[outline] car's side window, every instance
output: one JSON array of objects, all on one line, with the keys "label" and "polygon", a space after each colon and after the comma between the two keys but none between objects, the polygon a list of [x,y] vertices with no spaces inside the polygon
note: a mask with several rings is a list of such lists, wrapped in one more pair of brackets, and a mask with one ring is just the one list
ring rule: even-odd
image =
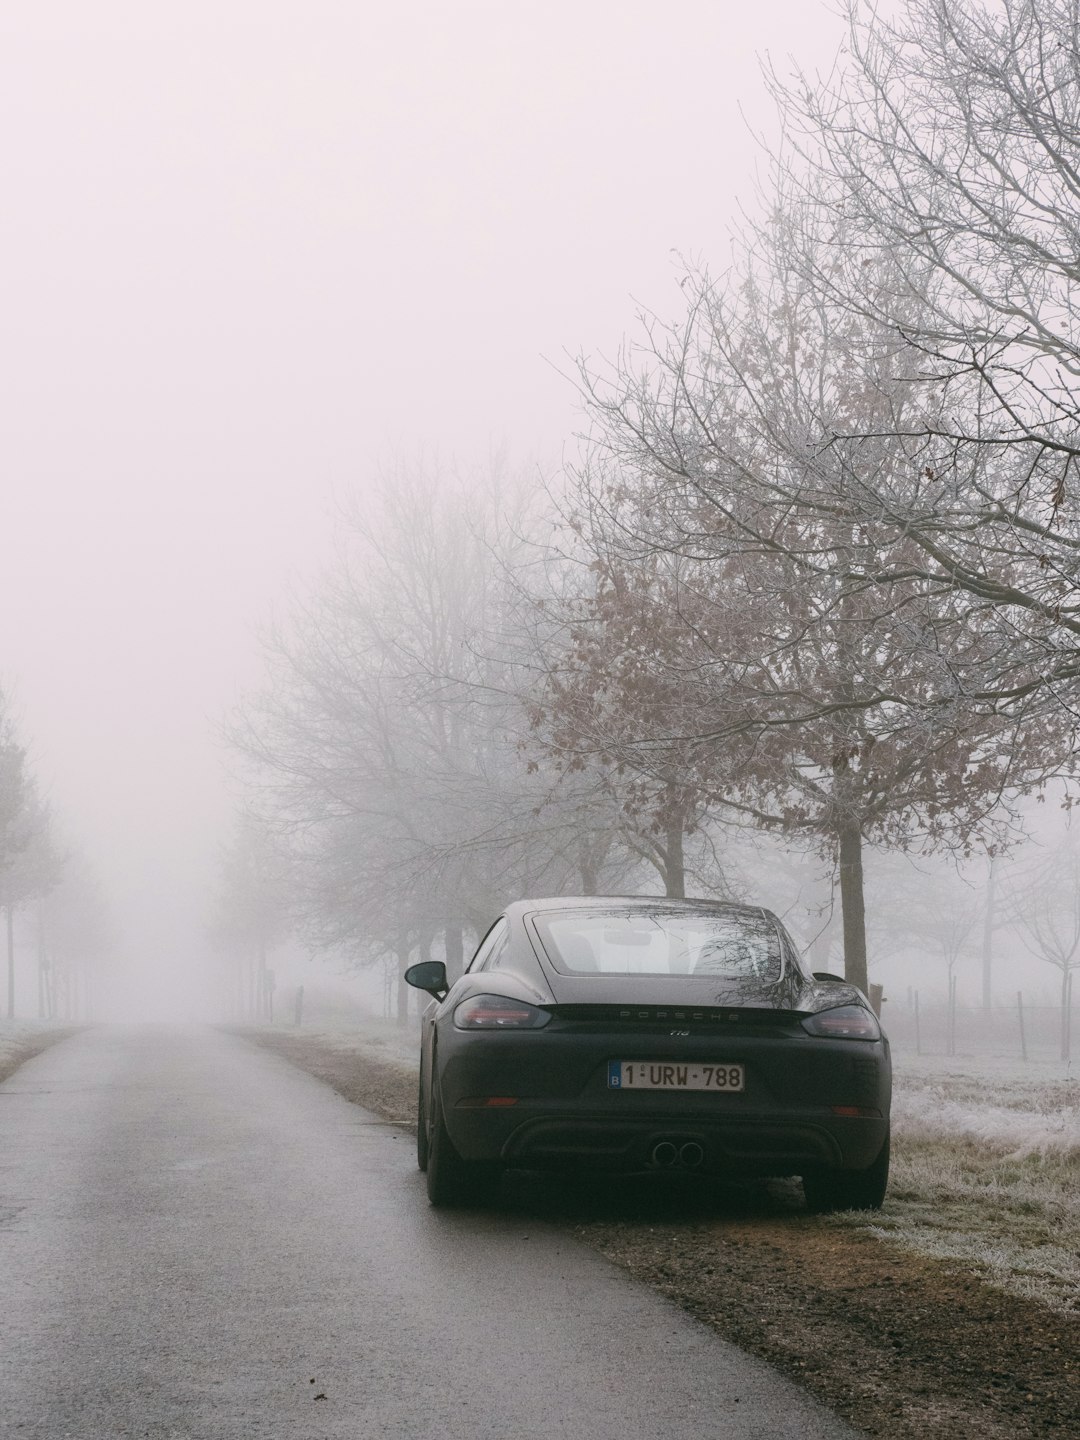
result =
[{"label": "car's side window", "polygon": [[504,916],[500,917],[492,926],[481,941],[472,959],[466,969],[466,973],[474,973],[488,968],[493,954],[502,947],[509,933],[509,926]]}]

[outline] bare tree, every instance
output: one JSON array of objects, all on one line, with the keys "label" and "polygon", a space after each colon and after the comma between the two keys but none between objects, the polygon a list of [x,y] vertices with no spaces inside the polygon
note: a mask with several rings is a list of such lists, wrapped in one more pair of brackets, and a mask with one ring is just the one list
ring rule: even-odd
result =
[{"label": "bare tree", "polygon": [[7,962],[7,1013],[10,1019],[15,1014],[15,912],[29,901],[45,894],[58,882],[63,863],[54,842],[49,811],[39,794],[27,762],[26,751],[19,739],[4,696],[0,692],[0,906],[5,916]]},{"label": "bare tree", "polygon": [[[710,793],[716,804],[837,853],[848,975],[856,984],[867,984],[862,851],[866,843],[927,848],[960,843],[992,828],[1007,791],[1033,783],[1058,761],[1059,728],[1026,714],[1022,733],[1014,719],[973,701],[1000,658],[1001,636],[982,608],[944,582],[929,585],[896,533],[889,531],[891,574],[882,576],[882,493],[909,495],[924,481],[905,425],[914,375],[911,352],[871,318],[835,306],[808,281],[798,253],[814,242],[806,217],[779,210],[723,287],[693,269],[683,276],[689,311],[678,326],[646,321],[643,340],[606,370],[583,361],[580,375],[593,423],[578,480],[579,526],[601,559],[615,549],[626,565],[665,568],[682,642],[657,647],[652,674],[667,673],[666,715],[642,714],[637,750],[707,748],[716,773]],[[856,444],[822,442],[859,424],[874,434]],[[889,285],[895,277],[887,255],[876,266],[871,283]]]},{"label": "bare tree", "polygon": [[58,847],[49,809],[41,799],[31,779],[24,786],[20,812],[10,831],[12,846],[7,865],[0,872],[0,905],[5,913],[7,949],[7,1005],[9,1018],[14,1017],[16,980],[15,919],[17,912],[47,895],[61,881],[67,858]]},{"label": "bare tree", "polygon": [[237,818],[231,840],[222,853],[217,890],[209,926],[212,941],[232,970],[232,1005],[239,1016],[265,1022],[273,1019],[273,978],[268,962],[271,951],[287,932],[290,885],[288,861],[265,826],[253,815],[241,813]]},{"label": "bare tree", "polygon": [[115,951],[115,934],[107,901],[94,868],[84,854],[68,853],[59,881],[40,898],[37,907],[39,930],[39,982],[42,1014],[48,1018],[72,1020],[91,1018],[99,973]]},{"label": "bare tree", "polygon": [[605,544],[603,534],[594,531],[589,537],[596,558],[581,568],[589,583],[560,597],[561,643],[548,642],[529,696],[534,739],[541,752],[560,766],[565,780],[588,776],[595,791],[609,799],[611,836],[659,875],[666,896],[685,897],[688,870],[707,875],[706,888],[721,894],[732,893],[719,860],[715,834],[706,833],[704,822],[710,790],[717,786],[717,751],[691,740],[684,743],[669,733],[673,712],[680,708],[671,673],[689,622],[683,607],[690,599],[659,557],[645,557],[627,565]]},{"label": "bare tree", "polygon": [[890,918],[904,939],[917,941],[922,946],[938,955],[944,967],[950,992],[960,960],[973,953],[973,938],[982,916],[981,896],[973,886],[966,884],[957,873],[928,873],[921,867],[900,890],[896,898],[899,902]]},{"label": "bare tree", "polygon": [[875,530],[874,553],[864,568],[866,579],[891,587],[901,578],[931,591],[946,587],[995,612],[998,645],[995,661],[971,689],[973,703],[1018,709],[1034,701],[1057,712],[1064,764],[1071,754],[1080,661],[1080,502],[1073,476],[1080,448],[1080,218],[1080,25],[1076,0],[908,0],[893,21],[864,0],[850,0],[847,48],[831,77],[771,78],[785,122],[786,145],[776,160],[781,186],[799,195],[816,243],[793,248],[794,264],[823,303],[890,333],[909,359],[909,399],[902,416],[851,415],[822,430],[815,443],[840,446],[857,466],[875,452],[883,429],[906,445],[912,461],[906,487],[882,485],[870,467],[857,513]]},{"label": "bare tree", "polygon": [[[551,804],[556,778],[526,753],[528,724],[519,693],[517,639],[508,632],[517,530],[503,521],[513,497],[495,483],[485,494],[415,468],[389,475],[378,493],[351,509],[342,555],[322,586],[267,638],[268,684],[231,728],[232,738],[251,764],[249,797],[289,844],[304,932],[314,943],[348,950],[355,960],[393,952],[402,971],[414,951],[440,944],[451,972],[462,964],[463,936],[481,929],[510,895],[576,890],[588,796],[569,790]],[[595,871],[604,862],[603,845],[592,845],[589,859]],[[407,987],[399,985],[399,1017],[406,1014]]]},{"label": "bare tree", "polygon": [[1006,913],[1028,950],[1060,972],[1060,1056],[1065,1061],[1071,1057],[1071,1009],[1073,977],[1080,965],[1080,861],[1073,841],[1056,853],[1045,856],[1014,879],[1006,903]]},{"label": "bare tree", "polygon": [[15,860],[27,843],[25,819],[28,806],[31,802],[32,783],[26,760],[26,750],[19,741],[14,724],[8,712],[6,698],[0,691],[0,871],[4,870]]}]

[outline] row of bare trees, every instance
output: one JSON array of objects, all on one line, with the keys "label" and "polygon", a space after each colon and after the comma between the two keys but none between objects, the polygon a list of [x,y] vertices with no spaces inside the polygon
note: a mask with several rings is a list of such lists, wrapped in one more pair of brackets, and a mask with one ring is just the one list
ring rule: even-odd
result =
[{"label": "row of bare trees", "polygon": [[[48,807],[42,800],[28,763],[26,748],[20,740],[5,697],[0,694],[0,908],[3,914],[6,956],[6,1014],[10,1020],[16,1014],[16,914],[40,903],[59,881],[62,862],[56,850]],[[39,1014],[47,1014],[44,952],[39,945],[37,959],[39,982]]]},{"label": "row of bare trees", "polygon": [[753,826],[817,850],[838,868],[847,977],[867,985],[864,849],[995,851],[1008,844],[1013,798],[1073,769],[1080,652],[1080,505],[1073,473],[1080,450],[1080,220],[1080,32],[1074,0],[908,0],[895,21],[851,0],[846,48],[829,78],[769,75],[783,125],[758,223],[747,224],[721,276],[693,263],[680,278],[686,309],[671,322],[649,315],[612,363],[582,357],[577,372],[588,420],[578,459],[551,495],[495,474],[478,487],[395,473],[351,515],[338,567],[267,639],[268,681],[231,728],[248,768],[248,805],[284,868],[272,888],[313,941],[406,957],[440,947],[450,962],[507,895],[639,885],[646,863],[669,895],[731,888],[724,837],[731,826]]},{"label": "row of bare trees", "polygon": [[0,900],[5,958],[5,1012],[8,1019],[16,1017],[20,945],[29,949],[33,974],[30,1010],[40,1018],[85,1018],[91,1011],[97,972],[113,946],[111,929],[100,887],[89,863],[61,843],[49,804],[44,800],[5,697],[0,693]]},{"label": "row of bare trees", "polygon": [[[655,775],[697,769],[713,806],[813,840],[838,858],[848,978],[866,985],[863,846],[1001,846],[1009,798],[1074,766],[1080,509],[1072,472],[1080,441],[1075,395],[1080,329],[1076,237],[1080,67],[1076,5],[1045,0],[989,6],[974,0],[910,0],[894,23],[852,0],[846,50],[830,80],[770,77],[785,130],[760,220],[739,237],[723,277],[687,266],[685,314],[671,324],[643,316],[638,337],[609,365],[583,358],[578,368],[591,422],[570,495],[570,516],[596,562],[599,590],[582,626],[593,633],[577,660],[573,725],[585,717],[584,747],[614,746],[626,762]],[[657,704],[629,735],[587,699],[609,672],[607,639],[642,574],[660,577],[648,590],[677,621],[661,645],[636,657]]]},{"label": "row of bare trees", "polygon": [[[534,741],[524,694],[549,622],[524,586],[531,567],[550,570],[553,553],[537,544],[523,486],[502,471],[468,485],[418,468],[393,474],[343,519],[341,556],[321,585],[263,638],[269,680],[230,725],[230,738],[248,763],[247,813],[224,870],[214,929],[235,961],[267,949],[266,917],[286,915],[308,942],[367,960],[392,955],[399,973],[411,956],[438,953],[459,970],[466,946],[513,894],[611,889],[638,863],[625,838],[629,830],[610,791],[546,763]],[[237,861],[262,847],[259,878],[238,880]],[[640,825],[634,841],[643,850],[654,838]],[[397,1008],[404,1018],[408,989],[400,985]]]}]

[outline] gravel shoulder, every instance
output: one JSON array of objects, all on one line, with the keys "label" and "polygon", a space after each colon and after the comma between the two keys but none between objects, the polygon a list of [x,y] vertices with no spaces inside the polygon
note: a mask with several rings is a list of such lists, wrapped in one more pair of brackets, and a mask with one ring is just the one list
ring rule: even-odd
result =
[{"label": "gravel shoulder", "polygon": [[[879,1216],[808,1217],[796,1181],[738,1186],[572,1183],[547,1177],[510,1176],[499,1204],[569,1229],[645,1283],[661,1291],[728,1339],[775,1364],[866,1435],[901,1440],[1007,1440],[1080,1435],[1080,1320],[1071,1297],[1019,1294],[973,1245],[938,1258],[890,1236],[890,1224],[901,1236],[920,1200],[902,1189]],[[412,1129],[417,1074],[407,1045],[383,1026],[368,1030],[316,1033],[251,1028],[236,1031],[318,1077],[350,1100]],[[917,1145],[903,1165],[913,1174],[920,1162]],[[1001,1194],[989,1194],[989,1210],[1000,1215]]]}]

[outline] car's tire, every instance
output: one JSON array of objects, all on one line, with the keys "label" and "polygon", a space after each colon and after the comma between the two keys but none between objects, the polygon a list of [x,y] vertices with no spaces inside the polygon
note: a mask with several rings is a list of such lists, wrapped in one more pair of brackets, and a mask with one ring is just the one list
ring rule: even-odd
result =
[{"label": "car's tire", "polygon": [[422,1063],[421,1065],[418,1089],[416,1149],[418,1169],[422,1172],[426,1172],[429,1160],[429,1143],[427,1117],[427,1110],[424,1093],[424,1084],[425,1080]]},{"label": "car's tire", "polygon": [[484,1204],[492,1198],[499,1179],[499,1168],[495,1164],[464,1160],[455,1148],[445,1125],[441,1099],[434,1082],[431,1091],[431,1124],[426,1169],[427,1192],[430,1203],[435,1207],[444,1208]]},{"label": "car's tire", "polygon": [[881,1208],[887,1190],[890,1161],[890,1138],[888,1132],[876,1160],[867,1169],[852,1171],[828,1170],[808,1173],[801,1177],[809,1213],[818,1214],[849,1210],[876,1210]]}]

